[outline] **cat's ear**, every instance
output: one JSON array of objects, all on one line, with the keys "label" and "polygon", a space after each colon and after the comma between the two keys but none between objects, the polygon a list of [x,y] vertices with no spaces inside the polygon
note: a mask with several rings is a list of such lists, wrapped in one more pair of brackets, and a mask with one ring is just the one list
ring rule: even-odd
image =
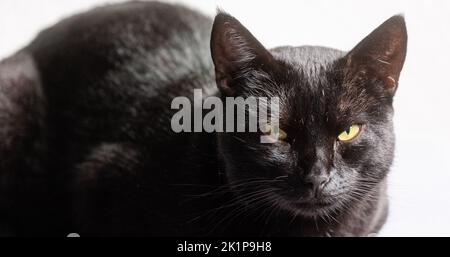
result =
[{"label": "cat's ear", "polygon": [[36,87],[40,82],[39,75],[36,66],[32,57],[28,53],[20,52],[12,56],[1,61],[0,62],[0,92],[13,95],[13,94],[25,91],[34,91]]},{"label": "cat's ear", "polygon": [[388,95],[393,96],[397,88],[400,74],[405,60],[407,48],[407,32],[404,19],[401,15],[391,17],[377,28],[348,53],[346,57],[346,77],[350,79],[363,76],[367,79],[376,79],[382,82],[385,91]]},{"label": "cat's ear", "polygon": [[0,180],[4,178],[13,179],[21,179],[20,177],[14,178],[17,176],[16,169],[23,162],[28,163],[25,165],[35,165],[41,157],[42,147],[44,119],[44,107],[40,81],[38,71],[32,57],[24,52],[20,52],[0,62]]},{"label": "cat's ear", "polygon": [[[39,75],[38,71],[32,57],[26,53],[20,52],[0,62],[0,139],[1,137],[1,128],[8,125],[10,120],[12,125],[23,124],[18,122],[19,118],[27,119],[27,117],[35,112],[37,99],[41,97],[41,91]],[[11,131],[19,131],[17,128]]]},{"label": "cat's ear", "polygon": [[0,167],[4,164],[8,163],[16,156],[25,155],[21,151],[31,151],[32,147],[24,142],[34,142],[35,138],[38,133],[43,115],[41,99],[41,92],[39,75],[32,57],[29,55],[21,52],[0,62],[0,159]]},{"label": "cat's ear", "polygon": [[228,95],[233,95],[235,91],[233,87],[233,79],[241,75],[250,69],[256,70],[266,68],[273,62],[273,57],[257,39],[235,18],[225,13],[219,12],[215,18],[211,35],[211,53],[215,68],[217,85],[223,94]]}]

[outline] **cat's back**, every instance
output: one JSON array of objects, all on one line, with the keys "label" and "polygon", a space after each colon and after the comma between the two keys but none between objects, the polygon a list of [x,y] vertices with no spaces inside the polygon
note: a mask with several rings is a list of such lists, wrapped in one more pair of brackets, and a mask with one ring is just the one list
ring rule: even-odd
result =
[{"label": "cat's back", "polygon": [[155,138],[153,129],[160,131],[170,131],[166,126],[170,124],[170,102],[173,97],[181,95],[190,95],[193,88],[212,86],[213,71],[209,51],[209,43],[211,20],[199,13],[185,7],[157,2],[130,2],[101,7],[66,19],[40,33],[37,38],[25,49],[30,52],[38,66],[47,103],[47,108],[50,125],[53,129],[52,135],[63,137],[72,141],[93,144],[104,141],[118,141],[129,140],[142,141],[143,137]]},{"label": "cat's back", "polygon": [[[176,61],[175,51],[186,56],[191,63],[205,62],[205,58],[192,58],[195,57],[203,57],[204,53],[209,53],[209,39],[212,20],[207,17],[184,6],[155,2],[127,2],[127,3],[102,6],[67,18],[47,29],[43,30],[27,48],[33,55],[40,67],[52,61],[56,56],[67,61],[69,57],[76,57],[76,54],[92,54],[92,56],[78,56],[84,60],[102,57],[104,62],[123,61],[128,58],[147,57],[150,65],[158,61]],[[70,63],[65,63],[71,67],[75,67],[77,59],[72,59]],[[161,60],[152,60],[151,56],[167,59]],[[187,56],[188,52],[193,56]],[[86,67],[91,63],[85,63]]]}]

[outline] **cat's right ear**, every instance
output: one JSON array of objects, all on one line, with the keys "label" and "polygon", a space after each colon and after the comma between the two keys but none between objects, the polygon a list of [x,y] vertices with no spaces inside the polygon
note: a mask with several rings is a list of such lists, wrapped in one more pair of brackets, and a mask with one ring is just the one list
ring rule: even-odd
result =
[{"label": "cat's right ear", "polygon": [[[40,112],[38,102],[42,97],[41,85],[38,71],[34,61],[30,55],[23,52],[18,53],[1,61],[0,62],[0,139],[8,137],[12,139],[12,135],[4,135],[3,133],[8,132],[21,134],[24,127],[28,126],[27,122],[37,118],[37,112]],[[9,127],[11,129],[4,129]]]},{"label": "cat's right ear", "polygon": [[19,181],[23,178],[17,177],[16,167],[25,158],[27,162],[33,164],[38,163],[40,156],[43,137],[44,115],[44,107],[40,80],[38,70],[32,57],[28,54],[20,51],[19,53],[0,61],[0,180],[7,178],[13,182],[15,178]]},{"label": "cat's right ear", "polygon": [[[26,98],[29,94],[35,95],[40,89],[40,81],[39,74],[33,59],[28,53],[20,52],[1,61],[0,62],[0,95],[3,95],[4,99],[8,99],[11,101],[18,101],[25,102]],[[0,107],[2,106],[0,102]]]},{"label": "cat's right ear", "polygon": [[250,69],[257,69],[268,68],[269,64],[273,62],[273,57],[257,39],[235,18],[225,13],[219,12],[215,18],[211,35],[211,54],[215,67],[216,79],[217,85],[222,94],[229,96],[233,96],[236,91],[233,84],[233,80],[241,75]]}]

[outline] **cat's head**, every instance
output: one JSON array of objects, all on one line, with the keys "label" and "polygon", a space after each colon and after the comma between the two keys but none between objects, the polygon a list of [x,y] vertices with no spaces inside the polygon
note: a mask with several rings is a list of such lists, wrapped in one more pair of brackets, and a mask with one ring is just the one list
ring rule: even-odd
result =
[{"label": "cat's head", "polygon": [[280,127],[284,133],[271,144],[261,144],[260,133],[219,133],[219,150],[224,163],[227,182],[241,201],[251,207],[273,206],[305,216],[316,216],[339,211],[351,202],[369,198],[372,191],[383,182],[393,160],[394,140],[392,119],[393,113],[392,103],[406,54],[407,34],[403,17],[395,16],[386,21],[348,52],[321,47],[281,47],[268,50],[236,19],[224,13],[219,13],[215,18],[211,39],[211,52],[215,66],[217,86],[223,97],[251,96],[262,97],[279,97]]}]

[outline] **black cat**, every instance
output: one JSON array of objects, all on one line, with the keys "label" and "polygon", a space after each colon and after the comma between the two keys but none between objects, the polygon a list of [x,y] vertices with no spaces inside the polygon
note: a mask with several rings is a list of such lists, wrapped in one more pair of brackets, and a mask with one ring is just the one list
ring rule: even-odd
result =
[{"label": "black cat", "polygon": [[[190,235],[277,236],[362,236],[377,233],[387,217],[386,176],[393,159],[394,145],[392,102],[406,54],[407,34],[403,17],[395,16],[386,21],[348,53],[324,47],[283,47],[267,50],[235,18],[220,12],[214,21],[185,7],[154,2],[131,2],[102,7],[67,19],[40,33],[32,43],[16,54],[0,63],[0,233],[7,235],[65,235],[71,231],[86,235],[159,235],[182,236]],[[261,132],[229,133],[174,133],[170,125],[174,111],[170,108],[173,97],[184,96],[191,98],[195,88],[203,88],[203,94],[222,97],[251,96],[275,96],[280,98],[280,127],[283,132],[272,145],[259,143]]]}]

